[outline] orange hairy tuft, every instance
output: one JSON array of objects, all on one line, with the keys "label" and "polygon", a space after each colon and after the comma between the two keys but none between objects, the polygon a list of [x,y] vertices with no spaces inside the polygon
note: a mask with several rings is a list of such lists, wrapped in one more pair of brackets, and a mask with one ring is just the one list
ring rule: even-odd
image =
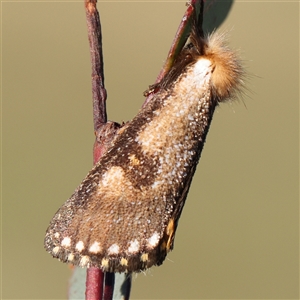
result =
[{"label": "orange hairy tuft", "polygon": [[230,49],[225,41],[226,39],[226,34],[222,34],[215,32],[207,37],[206,44],[204,48],[204,56],[212,62],[214,69],[211,79],[211,84],[212,92],[217,101],[221,102],[227,100],[231,98],[235,98],[236,94],[240,92],[244,85],[243,79],[245,75],[245,72],[240,61],[236,52]]}]

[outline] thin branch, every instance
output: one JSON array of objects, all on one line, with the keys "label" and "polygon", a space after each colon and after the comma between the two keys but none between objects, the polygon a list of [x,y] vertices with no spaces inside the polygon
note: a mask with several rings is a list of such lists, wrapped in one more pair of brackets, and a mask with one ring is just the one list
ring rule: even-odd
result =
[{"label": "thin branch", "polygon": [[98,300],[102,299],[103,290],[103,286],[104,274],[100,269],[96,268],[88,268],[87,270],[86,283],[86,287],[85,298],[89,300]]},{"label": "thin branch", "polygon": [[191,23],[193,14],[196,14],[198,22],[198,24],[202,34],[203,35],[202,25],[204,4],[204,0],[191,0],[187,5],[188,7],[183,17],[175,35],[166,60],[159,74],[156,79],[155,83],[148,88],[150,89],[143,94],[147,97],[143,103],[143,107],[150,101],[152,97],[159,89],[159,84],[166,75],[171,69],[173,65],[176,58],[177,58],[185,44],[190,34],[191,28]]},{"label": "thin branch", "polygon": [[86,18],[87,22],[89,45],[90,43],[90,50],[92,70],[92,86],[93,104],[93,108],[94,130],[96,131],[103,124],[107,122],[106,105],[107,92],[104,86],[103,56],[102,51],[102,41],[101,26],[99,14],[96,7],[96,0],[85,0]]}]

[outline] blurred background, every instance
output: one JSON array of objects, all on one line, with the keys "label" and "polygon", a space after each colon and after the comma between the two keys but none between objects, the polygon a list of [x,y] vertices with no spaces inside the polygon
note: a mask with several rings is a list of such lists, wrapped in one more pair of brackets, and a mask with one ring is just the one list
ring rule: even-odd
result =
[{"label": "blurred background", "polygon": [[[246,94],[242,100],[221,105],[216,111],[203,153],[178,227],[174,250],[161,267],[155,267],[146,272],[134,276],[131,299],[299,299],[299,267],[299,94],[299,2],[240,1],[233,4],[219,30],[230,30],[230,45],[239,50],[249,73]],[[43,248],[44,234],[51,218],[64,201],[71,195],[92,166],[92,146],[94,140],[92,118],[90,62],[84,7],[80,1],[17,2],[2,2],[2,63],[2,243],[2,299],[66,299],[68,282],[71,272],[69,267],[52,258]],[[120,122],[132,119],[143,102],[142,92],[154,82],[166,56],[175,33],[186,8],[185,1],[146,2],[108,1],[98,3],[102,25],[105,68],[105,81],[108,92],[108,118]],[[218,1],[210,9],[212,22],[216,22]]]}]

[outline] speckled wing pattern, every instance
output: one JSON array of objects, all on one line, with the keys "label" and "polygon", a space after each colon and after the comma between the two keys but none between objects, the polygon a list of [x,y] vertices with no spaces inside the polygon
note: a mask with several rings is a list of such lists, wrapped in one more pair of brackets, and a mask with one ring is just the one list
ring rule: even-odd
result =
[{"label": "speckled wing pattern", "polygon": [[[61,261],[84,267],[96,266],[107,272],[138,272],[154,265],[161,265],[167,254],[173,247],[174,237],[178,222],[206,137],[215,107],[219,101],[228,96],[222,96],[214,83],[214,73],[220,64],[204,40],[199,37],[194,28],[193,44],[183,50],[177,65],[180,70],[173,70],[170,82],[166,82],[148,104],[140,111],[136,117],[121,128],[112,145],[83,181],[74,193],[55,214],[46,232],[45,243],[46,250]],[[227,58],[221,62],[222,68],[226,71]],[[238,65],[235,72],[241,72]],[[227,62],[232,65],[232,61]]]}]

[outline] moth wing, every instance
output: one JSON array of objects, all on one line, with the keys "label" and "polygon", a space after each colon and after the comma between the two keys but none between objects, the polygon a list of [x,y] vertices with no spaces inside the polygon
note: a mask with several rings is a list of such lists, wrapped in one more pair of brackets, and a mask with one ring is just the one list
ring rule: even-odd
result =
[{"label": "moth wing", "polygon": [[[162,103],[160,98],[165,99],[161,94],[157,99],[140,111],[138,115],[121,130],[111,147],[89,173],[75,192],[65,203],[56,214],[52,220],[46,234],[45,241],[45,249],[54,256],[65,262],[69,262],[81,266],[96,266],[110,272],[139,271],[154,265],[161,265],[168,251],[172,249],[176,227],[199,156],[199,152],[197,136],[191,130],[191,138],[188,139],[185,130],[189,125],[189,120],[183,116],[181,122],[174,124],[168,120],[171,102],[165,107],[165,111],[160,110]],[[181,101],[180,97],[175,101]]]},{"label": "moth wing", "polygon": [[[110,159],[105,156],[90,172],[75,192],[58,211],[53,218],[47,230],[45,241],[46,250],[54,256],[64,262],[69,262],[82,267],[89,266],[95,266],[109,272],[139,271],[162,263],[167,253],[169,236],[164,233],[170,219],[167,211],[171,212],[167,199],[163,194],[153,194],[153,184],[156,185],[155,181],[149,179],[143,182],[140,175],[149,173],[151,168],[145,164],[138,166],[141,158],[134,154],[127,155],[129,163],[124,168],[124,163],[120,163],[116,158],[121,157],[126,151],[119,149],[118,155],[113,156],[113,148],[108,155]],[[172,222],[170,226],[175,226]]]}]

